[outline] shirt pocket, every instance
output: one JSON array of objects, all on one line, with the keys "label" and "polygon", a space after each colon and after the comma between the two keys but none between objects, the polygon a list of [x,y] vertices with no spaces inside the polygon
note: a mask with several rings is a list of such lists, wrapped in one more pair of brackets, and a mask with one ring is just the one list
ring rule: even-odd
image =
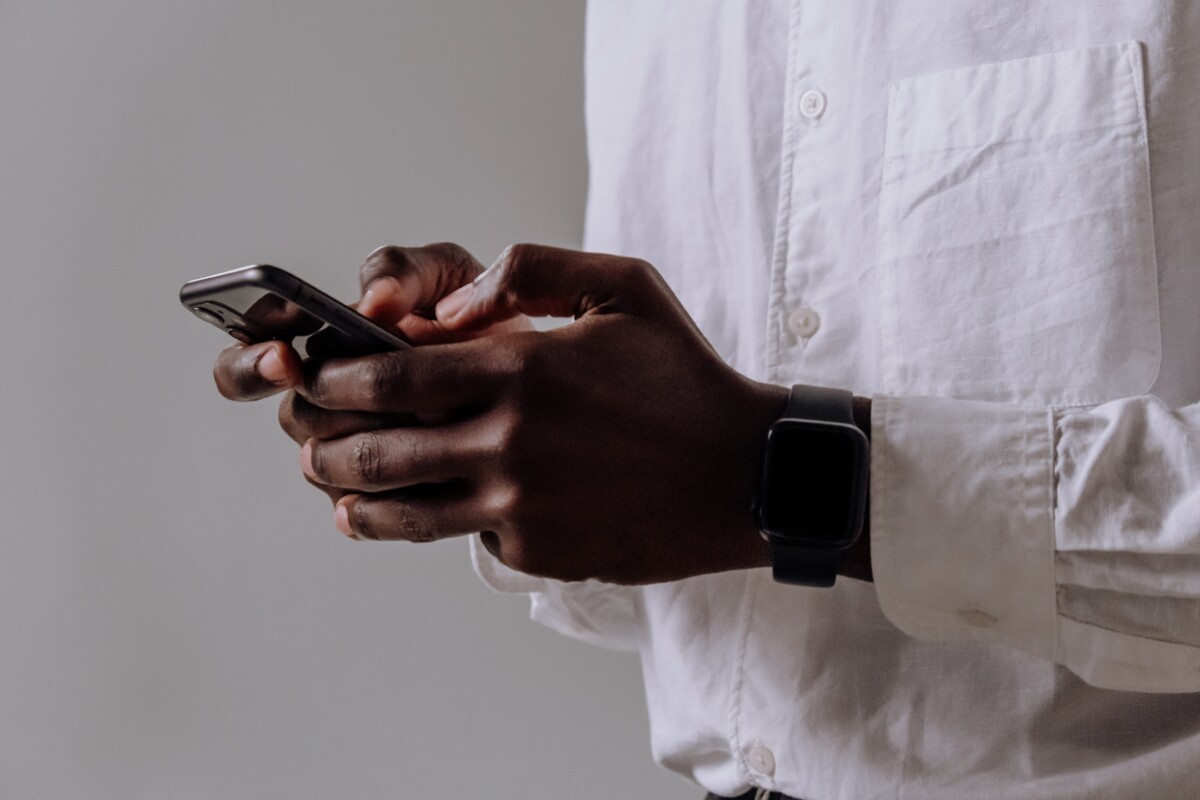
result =
[{"label": "shirt pocket", "polygon": [[884,393],[932,395],[1061,406],[1090,404],[1149,391],[1159,372],[1161,345],[1141,48],[1135,41],[946,71],[904,79],[891,84],[880,204],[881,380]]}]

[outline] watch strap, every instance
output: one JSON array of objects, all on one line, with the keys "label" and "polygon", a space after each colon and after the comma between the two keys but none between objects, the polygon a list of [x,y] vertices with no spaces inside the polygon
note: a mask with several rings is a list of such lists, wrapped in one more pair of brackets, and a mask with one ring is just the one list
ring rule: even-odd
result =
[{"label": "watch strap", "polygon": [[806,419],[831,422],[854,424],[853,409],[853,393],[847,390],[798,385],[791,388],[785,409],[785,418]]},{"label": "watch strap", "polygon": [[775,582],[821,588],[833,587],[836,579],[838,566],[845,551],[829,548],[818,548],[792,544],[778,540],[770,540],[772,567],[772,574]]}]

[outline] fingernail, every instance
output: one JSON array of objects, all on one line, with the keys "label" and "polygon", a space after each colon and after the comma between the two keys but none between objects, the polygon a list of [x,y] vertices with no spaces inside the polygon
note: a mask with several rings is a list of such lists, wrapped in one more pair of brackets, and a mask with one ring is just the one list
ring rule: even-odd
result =
[{"label": "fingernail", "polygon": [[305,442],[300,452],[300,462],[301,468],[305,475],[312,479],[316,480],[316,476],[312,462],[312,447],[311,442]]},{"label": "fingernail", "polygon": [[278,347],[271,345],[259,358],[256,363],[256,368],[261,377],[274,384],[281,384],[286,382],[288,377],[286,368],[279,354]]},{"label": "fingernail", "polygon": [[400,290],[399,281],[390,277],[378,279],[369,284],[357,306],[359,312],[368,316],[374,312],[378,306],[382,304],[387,297],[397,295]]},{"label": "fingernail", "polygon": [[354,539],[358,539],[350,524],[348,502],[348,498],[343,498],[336,503],[334,519],[335,525],[339,531],[349,538]]},{"label": "fingernail", "polygon": [[475,283],[461,287],[441,300],[436,307],[436,317],[442,321],[451,321],[468,305],[472,298],[475,290]]},{"label": "fingernail", "polygon": [[515,246],[515,245],[510,244],[502,251],[495,261],[484,273],[477,277],[476,281],[482,278],[484,274],[497,267],[510,259]]}]

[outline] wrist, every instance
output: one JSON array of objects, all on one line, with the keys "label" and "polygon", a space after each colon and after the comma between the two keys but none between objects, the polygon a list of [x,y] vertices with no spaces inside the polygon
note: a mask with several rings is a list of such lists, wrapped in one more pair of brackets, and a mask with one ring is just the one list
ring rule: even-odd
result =
[{"label": "wrist", "polygon": [[[864,516],[862,529],[858,538],[847,551],[839,566],[838,575],[868,582],[873,582],[870,540],[870,487],[868,482],[867,510]],[[866,435],[867,439],[871,440],[871,411],[872,403],[870,398],[855,396],[853,400],[853,411],[854,423]]]},{"label": "wrist", "polygon": [[843,390],[800,384],[790,390],[783,409],[769,429],[764,448],[758,498],[755,505],[756,523],[767,543],[775,581],[812,587],[833,586],[837,575],[868,581],[872,580],[868,518],[871,401]]},{"label": "wrist", "polygon": [[773,424],[784,415],[787,404],[789,388],[763,383],[756,383],[753,388],[752,423],[748,432],[751,437],[746,471],[745,498],[738,511],[740,521],[736,538],[742,545],[736,554],[740,562],[734,566],[739,569],[772,567],[770,547],[762,535],[754,508],[760,480],[768,432]]}]

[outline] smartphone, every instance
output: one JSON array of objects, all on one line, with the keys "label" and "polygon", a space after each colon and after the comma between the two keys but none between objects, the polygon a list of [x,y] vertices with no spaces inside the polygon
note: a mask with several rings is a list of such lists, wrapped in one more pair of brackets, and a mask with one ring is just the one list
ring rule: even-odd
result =
[{"label": "smartphone", "polygon": [[273,340],[289,341],[302,357],[338,355],[363,355],[411,347],[404,339],[376,324],[353,309],[284,270],[270,265],[252,265],[189,281],[180,289],[180,300],[195,316],[225,331],[239,341],[251,343]]}]

